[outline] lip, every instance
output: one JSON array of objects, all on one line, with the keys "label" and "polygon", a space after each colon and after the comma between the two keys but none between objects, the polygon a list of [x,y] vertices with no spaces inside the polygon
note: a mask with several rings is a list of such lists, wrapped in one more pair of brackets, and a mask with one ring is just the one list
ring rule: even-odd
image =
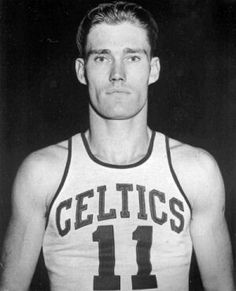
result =
[{"label": "lip", "polygon": [[122,89],[110,89],[112,90],[108,90],[106,93],[110,95],[111,94],[130,94],[130,92],[126,90]]}]

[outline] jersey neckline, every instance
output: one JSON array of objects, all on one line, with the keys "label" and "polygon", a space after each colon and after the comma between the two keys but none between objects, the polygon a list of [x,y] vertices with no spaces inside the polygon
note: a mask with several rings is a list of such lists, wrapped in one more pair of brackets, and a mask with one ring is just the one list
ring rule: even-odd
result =
[{"label": "jersey neckline", "polygon": [[144,157],[138,161],[137,162],[125,165],[120,165],[108,163],[102,161],[93,155],[86,137],[85,136],[85,132],[82,132],[81,135],[83,143],[87,153],[92,160],[96,163],[105,167],[120,169],[124,169],[136,167],[144,163],[150,156],[152,152],[153,148],[154,141],[156,133],[156,132],[152,130],[152,134],[150,139],[148,149]]}]

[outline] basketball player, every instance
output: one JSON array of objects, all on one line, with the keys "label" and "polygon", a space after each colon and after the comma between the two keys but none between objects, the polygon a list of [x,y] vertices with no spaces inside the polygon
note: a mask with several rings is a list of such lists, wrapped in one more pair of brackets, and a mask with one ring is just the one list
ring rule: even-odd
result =
[{"label": "basketball player", "polygon": [[157,26],[150,14],[139,6],[129,3],[119,2],[101,5],[89,12],[80,25],[77,36],[80,57],[76,61],[76,70],[79,81],[88,87],[90,98],[89,110],[90,126],[86,132],[77,134],[68,140],[33,153],[24,162],[18,172],[13,189],[13,212],[5,243],[3,259],[3,273],[1,290],[19,291],[26,290],[29,286],[41,248],[42,247],[52,291],[135,290],[188,291],[189,269],[193,247],[195,250],[202,280],[205,290],[234,291],[232,272],[231,246],[224,216],[224,188],[220,172],[214,159],[206,152],[169,138],[161,133],[152,131],[147,125],[147,106],[148,86],[158,80],[160,68],[159,60],[155,53],[157,37]]}]

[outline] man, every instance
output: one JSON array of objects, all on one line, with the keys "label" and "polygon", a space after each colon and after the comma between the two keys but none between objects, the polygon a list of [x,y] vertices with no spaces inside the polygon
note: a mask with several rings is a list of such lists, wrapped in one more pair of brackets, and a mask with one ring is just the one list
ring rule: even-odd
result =
[{"label": "man", "polygon": [[152,131],[147,125],[147,104],[148,86],[158,80],[160,68],[159,59],[154,55],[157,38],[157,26],[150,13],[136,4],[118,2],[98,6],[88,13],[79,27],[77,38],[80,56],[76,61],[76,70],[79,81],[88,87],[90,99],[89,109],[90,127],[85,133],[75,135],[69,140],[40,150],[30,155],[24,162],[18,172],[13,189],[13,212],[6,238],[3,259],[3,273],[1,290],[28,290],[41,247],[50,278],[51,290],[58,291],[71,290],[144,290],[181,291],[188,290],[188,279],[192,248],[194,247],[203,283],[205,290],[234,290],[232,275],[231,246],[224,216],[224,188],[220,172],[214,159],[204,151],[165,137],[162,133]]}]

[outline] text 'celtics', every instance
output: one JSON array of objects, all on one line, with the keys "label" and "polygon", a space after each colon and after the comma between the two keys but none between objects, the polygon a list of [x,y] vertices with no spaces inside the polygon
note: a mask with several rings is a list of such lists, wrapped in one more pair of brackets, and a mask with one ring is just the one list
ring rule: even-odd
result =
[{"label": "text 'celtics'", "polygon": [[[118,210],[113,208],[106,210],[106,200],[109,194],[105,185],[103,185],[96,188],[96,190],[92,189],[76,195],[74,199],[71,197],[61,202],[56,209],[56,223],[58,231],[61,236],[65,236],[70,231],[72,227],[75,229],[79,229],[93,223],[95,214],[87,214],[88,205],[90,200],[96,195],[98,195],[97,216],[98,221],[113,219],[117,218]],[[141,185],[135,185],[139,206],[139,210],[137,214],[137,218],[143,220],[147,220],[149,212],[154,223],[161,225],[169,223],[171,230],[179,234],[184,228],[184,206],[183,202],[175,197],[170,198],[167,202],[165,193],[154,189],[146,193],[146,187]],[[129,203],[129,194],[135,190],[133,184],[123,184],[117,183],[115,187],[116,191],[120,192],[121,209],[119,211],[120,218],[130,218]],[[67,217],[72,206],[72,203],[76,203],[75,210],[74,219],[70,218],[63,218],[65,213]],[[171,219],[166,212],[161,210],[163,206],[167,206],[171,214]],[[149,202],[145,203],[145,197],[148,197]],[[149,205],[149,209],[147,209]]]}]

